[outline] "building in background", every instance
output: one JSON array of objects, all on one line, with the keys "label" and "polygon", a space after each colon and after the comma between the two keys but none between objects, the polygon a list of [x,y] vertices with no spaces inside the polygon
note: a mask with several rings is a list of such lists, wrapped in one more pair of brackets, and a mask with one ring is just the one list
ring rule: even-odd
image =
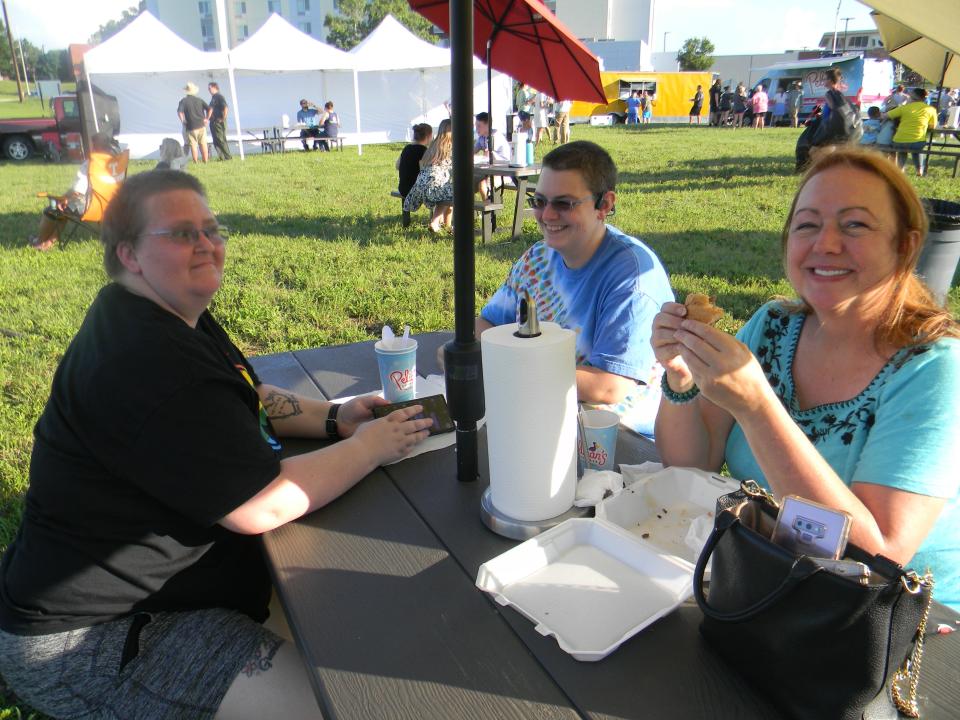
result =
[{"label": "building in background", "polygon": [[[326,39],[325,17],[336,10],[339,0],[226,0],[228,42],[225,46],[232,48],[256,32],[272,13],[277,13],[301,31],[321,41]],[[145,0],[143,7],[186,41],[203,50],[227,49],[221,46],[218,29],[216,0]]]},{"label": "building in background", "polygon": [[853,30],[845,31],[841,29],[837,33],[831,32],[824,33],[819,42],[819,49],[828,52],[834,52],[834,39],[836,36],[836,43],[835,52],[839,53],[852,52],[861,52],[867,58],[887,59],[887,54],[883,47],[880,32],[875,28],[867,30]]},{"label": "building in background", "polygon": [[656,0],[557,0],[546,3],[555,13],[559,20],[595,54],[600,58],[603,68],[609,70],[652,70],[651,58],[653,39],[654,12]]}]

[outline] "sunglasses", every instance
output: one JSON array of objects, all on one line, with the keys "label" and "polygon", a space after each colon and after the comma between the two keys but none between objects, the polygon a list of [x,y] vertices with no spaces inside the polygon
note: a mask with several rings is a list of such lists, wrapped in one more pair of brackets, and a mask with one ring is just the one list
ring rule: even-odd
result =
[{"label": "sunglasses", "polygon": [[598,207],[603,194],[593,194],[585,198],[579,199],[555,198],[551,199],[539,194],[535,195],[527,199],[528,206],[535,211],[543,212],[548,205],[557,213],[566,213],[570,212],[578,206],[589,200],[593,200]]}]

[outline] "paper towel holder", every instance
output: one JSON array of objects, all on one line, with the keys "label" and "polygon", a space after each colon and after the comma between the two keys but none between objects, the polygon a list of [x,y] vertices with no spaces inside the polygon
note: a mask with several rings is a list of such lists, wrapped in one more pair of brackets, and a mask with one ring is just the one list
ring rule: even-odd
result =
[{"label": "paper towel holder", "polygon": [[541,333],[535,304],[532,300],[528,290],[524,290],[518,304],[518,319],[519,329],[513,334],[517,337],[526,338],[540,337]]}]

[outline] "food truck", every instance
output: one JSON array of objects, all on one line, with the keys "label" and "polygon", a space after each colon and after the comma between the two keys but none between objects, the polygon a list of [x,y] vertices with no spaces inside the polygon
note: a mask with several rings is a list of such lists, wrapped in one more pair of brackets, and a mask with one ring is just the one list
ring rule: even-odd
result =
[{"label": "food truck", "polygon": [[859,55],[848,55],[779,63],[760,69],[764,74],[758,84],[762,84],[771,96],[779,90],[785,90],[795,81],[801,82],[803,97],[799,114],[801,118],[807,116],[817,105],[822,104],[826,91],[826,72],[832,67],[837,67],[842,71],[846,88],[843,94],[865,114],[868,106],[877,105],[890,93],[894,83],[892,61],[867,59]]},{"label": "food truck", "polygon": [[654,97],[653,114],[654,120],[666,118],[676,120],[688,118],[697,86],[701,85],[704,98],[701,114],[706,118],[709,113],[709,88],[715,75],[710,72],[643,72],[611,71],[600,73],[607,100],[606,104],[577,101],[571,106],[570,119],[573,123],[590,122],[594,124],[623,123],[626,117],[626,100],[634,90],[646,90]]}]

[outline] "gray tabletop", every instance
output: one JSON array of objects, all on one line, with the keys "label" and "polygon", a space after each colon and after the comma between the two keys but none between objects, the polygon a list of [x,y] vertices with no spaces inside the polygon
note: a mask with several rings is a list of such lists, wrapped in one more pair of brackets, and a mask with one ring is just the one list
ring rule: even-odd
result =
[{"label": "gray tabletop", "polygon": [[[501,608],[473,585],[480,565],[517,544],[488,531],[479,517],[479,500],[486,486],[486,444],[481,430],[480,443],[481,481],[461,484],[456,480],[454,447],[420,456],[377,470],[333,504],[263,536],[264,544],[278,592],[326,718],[577,718],[779,718],[778,714],[711,650],[699,636],[700,611],[687,604],[641,632],[599,663],[584,663],[574,660],[512,608]],[[330,399],[379,389],[373,343],[360,344],[307,350],[251,359],[262,380]],[[960,641],[955,634],[927,639],[920,690],[923,718],[957,718],[960,701]],[[621,430],[617,451],[618,462],[634,463],[657,457],[651,442]],[[447,332],[418,335],[418,371],[422,376],[436,371],[436,349],[453,336]],[[321,443],[304,441],[285,445],[293,453],[317,447]],[[936,619],[954,623],[958,615],[938,606]]]}]

